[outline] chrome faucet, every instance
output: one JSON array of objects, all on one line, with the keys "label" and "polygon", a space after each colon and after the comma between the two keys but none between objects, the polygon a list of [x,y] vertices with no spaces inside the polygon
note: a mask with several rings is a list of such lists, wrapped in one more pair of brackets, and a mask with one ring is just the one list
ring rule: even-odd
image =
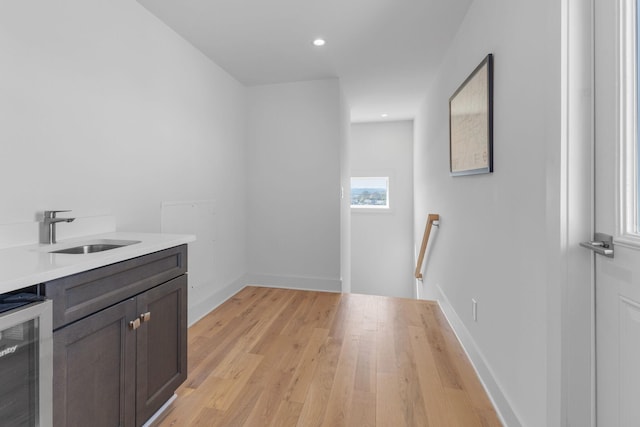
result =
[{"label": "chrome faucet", "polygon": [[76,218],[57,218],[56,215],[57,213],[66,212],[71,212],[68,210],[54,210],[50,211],[44,211],[44,218],[42,223],[45,229],[45,233],[41,233],[41,243],[56,244],[56,223],[61,222],[72,222]]}]

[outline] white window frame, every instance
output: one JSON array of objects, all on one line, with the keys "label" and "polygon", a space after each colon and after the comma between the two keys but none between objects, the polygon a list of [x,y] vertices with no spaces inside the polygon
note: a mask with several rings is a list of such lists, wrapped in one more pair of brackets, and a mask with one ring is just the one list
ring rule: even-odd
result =
[{"label": "white window frame", "polygon": [[638,217],[638,127],[637,62],[638,58],[637,47],[637,19],[636,0],[620,0],[618,11],[618,77],[619,81],[618,104],[618,137],[617,152],[618,166],[617,235],[615,239],[616,243],[640,249],[640,237]]},{"label": "white window frame", "polygon": [[[381,173],[362,173],[352,174],[350,178],[349,197],[351,212],[368,213],[387,213],[392,211],[392,203],[391,199],[392,191],[392,185],[393,179],[390,173],[386,172]],[[351,178],[386,178],[387,182],[387,206],[363,205],[351,205]]]}]

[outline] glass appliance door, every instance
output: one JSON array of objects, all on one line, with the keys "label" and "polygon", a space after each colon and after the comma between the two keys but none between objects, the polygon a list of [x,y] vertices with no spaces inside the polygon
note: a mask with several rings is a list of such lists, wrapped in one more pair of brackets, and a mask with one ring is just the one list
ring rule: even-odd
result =
[{"label": "glass appliance door", "polygon": [[51,301],[44,301],[26,305],[0,314],[0,422],[1,426],[22,427],[50,426],[52,422],[51,414],[52,384],[52,346]]}]

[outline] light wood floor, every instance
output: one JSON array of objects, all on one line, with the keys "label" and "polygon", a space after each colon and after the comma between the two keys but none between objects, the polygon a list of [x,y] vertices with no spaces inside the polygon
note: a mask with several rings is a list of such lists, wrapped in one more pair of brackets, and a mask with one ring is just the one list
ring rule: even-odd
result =
[{"label": "light wood floor", "polygon": [[437,426],[501,426],[497,416],[464,352],[436,303],[384,297],[247,287],[189,329],[189,377],[177,392],[178,398],[155,425],[160,426],[278,426]]}]

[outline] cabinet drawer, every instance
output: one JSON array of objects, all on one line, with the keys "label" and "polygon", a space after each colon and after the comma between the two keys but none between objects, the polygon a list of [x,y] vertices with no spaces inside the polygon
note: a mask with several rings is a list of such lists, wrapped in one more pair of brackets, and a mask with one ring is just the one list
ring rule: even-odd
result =
[{"label": "cabinet drawer", "polygon": [[187,245],[179,246],[84,272],[44,283],[45,295],[53,301],[53,326],[54,330],[147,290],[187,272]]}]

